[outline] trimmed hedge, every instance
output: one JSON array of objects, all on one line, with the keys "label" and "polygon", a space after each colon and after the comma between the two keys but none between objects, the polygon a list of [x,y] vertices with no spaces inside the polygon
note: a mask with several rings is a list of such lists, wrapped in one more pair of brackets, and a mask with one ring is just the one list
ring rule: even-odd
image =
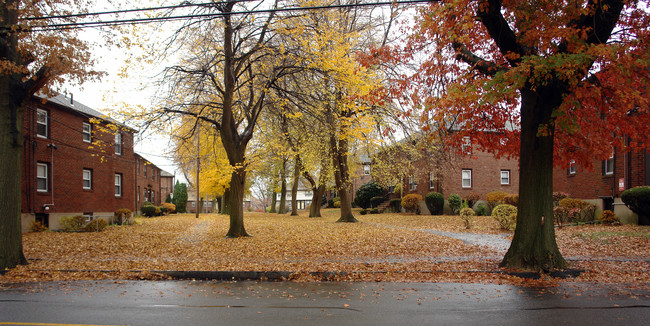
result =
[{"label": "trimmed hedge", "polygon": [[375,182],[368,182],[368,183],[361,185],[357,191],[355,195],[354,202],[360,207],[365,209],[370,207],[372,198],[380,196],[384,194],[384,190],[382,186]]},{"label": "trimmed hedge", "polygon": [[516,226],[517,207],[507,204],[502,204],[495,207],[492,212],[492,217],[499,222],[501,229],[508,230],[514,230]]},{"label": "trimmed hedge", "polygon": [[639,225],[650,225],[650,186],[641,186],[639,187],[635,187],[624,191],[621,195],[621,199],[625,204],[628,208],[638,215],[639,219]]},{"label": "trimmed hedge", "polygon": [[462,198],[457,194],[451,194],[448,198],[447,200],[451,209],[452,209],[453,213],[453,214],[457,214],[460,210],[462,206],[463,202]]},{"label": "trimmed hedge", "polygon": [[401,212],[401,198],[394,198],[389,201],[389,206],[392,212],[398,213]]},{"label": "trimmed hedge", "polygon": [[441,215],[443,214],[444,204],[444,197],[441,193],[437,192],[429,192],[425,197],[425,202],[427,207],[431,214],[432,215]]},{"label": "trimmed hedge", "polygon": [[422,201],[422,196],[418,194],[407,194],[402,198],[401,202],[401,206],[408,212],[412,212],[417,214],[421,213],[419,211],[419,202]]}]

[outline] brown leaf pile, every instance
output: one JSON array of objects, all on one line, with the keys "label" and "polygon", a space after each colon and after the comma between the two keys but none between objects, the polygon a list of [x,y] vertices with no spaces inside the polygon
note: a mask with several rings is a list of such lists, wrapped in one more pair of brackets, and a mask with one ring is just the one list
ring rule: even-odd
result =
[{"label": "brown leaf pile", "polygon": [[[14,282],[83,279],[149,279],[161,277],[151,271],[167,270],[210,271],[294,271],[292,280],[313,281],[320,279],[309,272],[337,272],[339,280],[466,282],[491,282],[521,284],[553,283],[559,280],[544,276],[538,281],[503,274],[498,265],[503,255],[487,247],[468,245],[459,240],[420,231],[433,229],[452,232],[467,232],[460,216],[421,216],[401,214],[359,215],[360,223],[334,223],[338,217],[338,210],[325,210],[323,219],[260,213],[247,213],[245,217],[246,230],[254,237],[234,239],[223,238],[228,228],[228,215],[206,214],[197,219],[192,215],[176,215],[139,220],[136,226],[113,226],[100,233],[67,233],[51,232],[31,233],[23,235],[24,251],[30,263],[15,269],[0,277],[0,282]],[[580,226],[557,229],[558,244],[564,256],[570,260],[571,267],[587,270],[582,275],[569,281],[638,284],[648,285],[650,228],[634,226]],[[472,233],[503,233],[491,217],[474,217]]]}]

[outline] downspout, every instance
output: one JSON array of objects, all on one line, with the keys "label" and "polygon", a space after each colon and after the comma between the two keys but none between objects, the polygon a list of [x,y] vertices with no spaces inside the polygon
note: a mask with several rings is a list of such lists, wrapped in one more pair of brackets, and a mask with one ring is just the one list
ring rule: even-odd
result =
[{"label": "downspout", "polygon": [[50,166],[51,178],[49,178],[51,181],[51,203],[43,205],[45,211],[49,211],[49,207],[54,205],[54,154],[53,156],[54,152],[58,147],[53,143],[51,143],[46,146],[51,149],[51,157]]}]

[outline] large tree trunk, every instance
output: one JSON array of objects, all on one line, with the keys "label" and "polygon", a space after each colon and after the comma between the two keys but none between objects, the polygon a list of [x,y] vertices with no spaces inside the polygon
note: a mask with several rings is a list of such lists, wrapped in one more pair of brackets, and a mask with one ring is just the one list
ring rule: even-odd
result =
[{"label": "large tree trunk", "polygon": [[23,139],[22,134],[23,110],[20,104],[15,101],[16,94],[12,94],[11,77],[3,76],[0,79],[0,183],[0,240],[0,270],[12,268],[18,265],[27,263],[23,254],[21,224],[21,199],[22,171]]},{"label": "large tree trunk", "polygon": [[[222,197],[222,204],[220,208],[220,213],[225,215],[229,215],[231,211],[231,189],[229,188],[224,191],[224,195]],[[231,179],[232,181],[232,176]]]},{"label": "large tree trunk", "polygon": [[321,209],[323,196],[326,190],[325,185],[320,185],[320,186],[312,188],[312,201],[311,203],[309,217],[322,217],[321,214]]},{"label": "large tree trunk", "polygon": [[513,241],[501,264],[501,267],[530,269],[538,271],[549,271],[566,268],[567,264],[558,249],[554,233],[553,212],[553,199],[552,195],[553,187],[553,128],[551,124],[551,116],[553,111],[562,101],[562,92],[556,87],[540,87],[534,92],[530,90],[522,90],[521,121],[520,173],[519,190],[519,208],[516,228]]},{"label": "large tree trunk", "polygon": [[358,221],[354,216],[352,212],[349,187],[350,187],[348,166],[347,163],[347,139],[337,139],[336,135],[331,135],[330,139],[333,155],[333,161],[335,172],[335,181],[339,194],[341,206],[341,214],[337,222],[349,222],[353,223]]},{"label": "large tree trunk", "polygon": [[243,216],[243,203],[245,178],[246,174],[245,168],[242,168],[235,169],[232,175],[230,186],[230,227],[226,237],[229,238],[234,238],[238,237],[249,236],[244,227]]},{"label": "large tree trunk", "polygon": [[277,199],[277,192],[274,190],[273,189],[271,201],[271,206],[269,212],[272,213],[276,213]]},{"label": "large tree trunk", "polygon": [[299,184],[300,172],[300,165],[298,164],[298,160],[297,158],[294,164],[294,169],[293,182],[291,192],[292,199],[291,200],[291,216],[298,216],[297,197],[298,188]]}]

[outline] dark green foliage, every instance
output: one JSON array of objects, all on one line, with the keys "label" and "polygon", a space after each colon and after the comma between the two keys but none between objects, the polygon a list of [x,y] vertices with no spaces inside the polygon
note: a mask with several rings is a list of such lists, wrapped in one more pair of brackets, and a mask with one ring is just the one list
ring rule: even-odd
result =
[{"label": "dark green foliage", "polygon": [[361,215],[366,215],[368,212],[368,210],[366,209],[362,209],[360,212]]},{"label": "dark green foliage", "polygon": [[186,184],[182,183],[179,183],[178,180],[174,188],[174,192],[173,199],[172,203],[176,205],[176,211],[179,213],[185,213],[186,211],[187,201],[188,197],[187,188]]},{"label": "dark green foliage", "polygon": [[371,207],[377,207],[387,200],[388,199],[382,196],[378,196],[376,197],[372,197],[370,200]]},{"label": "dark green foliage", "polygon": [[443,214],[444,204],[444,197],[441,193],[437,192],[429,192],[425,197],[425,202],[427,207],[431,214],[432,215],[441,215]]},{"label": "dark green foliage", "polygon": [[479,203],[476,208],[475,212],[477,216],[487,216],[488,214],[488,209],[486,204],[484,203]]},{"label": "dark green foliage", "polygon": [[399,213],[401,210],[401,198],[394,198],[389,201],[389,206],[391,211],[397,213]]},{"label": "dark green foliage", "polygon": [[462,198],[457,194],[451,194],[448,198],[449,205],[452,210],[454,214],[456,214],[460,211],[462,204]]},{"label": "dark green foliage", "polygon": [[361,186],[356,192],[354,201],[359,207],[366,208],[370,207],[371,203],[371,198],[383,195],[385,191],[378,183],[374,182],[370,182]]},{"label": "dark green foliage", "polygon": [[335,208],[337,201],[339,204],[339,208],[340,206],[340,197],[333,197],[328,200],[328,208]]},{"label": "dark green foliage", "polygon": [[157,216],[159,213],[160,215],[161,210],[160,208],[152,205],[143,205],[141,209],[141,212],[143,216],[150,217]]},{"label": "dark green foliage", "polygon": [[371,215],[372,214],[379,214],[379,210],[376,208],[374,208],[369,211]]},{"label": "dark green foliage", "polygon": [[166,203],[172,203],[172,201],[171,194],[168,194],[165,200]]},{"label": "dark green foliage", "polygon": [[621,194],[621,199],[627,207],[639,216],[639,225],[650,225],[650,187],[646,186],[641,186],[628,189]]}]

